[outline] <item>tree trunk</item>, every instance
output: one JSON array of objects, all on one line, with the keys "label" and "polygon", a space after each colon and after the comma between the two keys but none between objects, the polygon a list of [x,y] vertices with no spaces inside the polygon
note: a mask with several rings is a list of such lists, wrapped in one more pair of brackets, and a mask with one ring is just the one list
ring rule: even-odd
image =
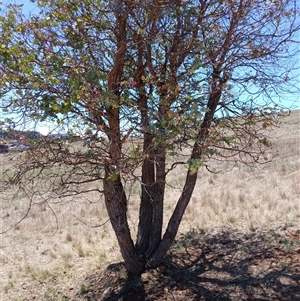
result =
[{"label": "tree trunk", "polygon": [[155,179],[154,158],[152,146],[152,135],[145,133],[144,144],[144,153],[147,154],[148,158],[145,158],[142,166],[142,170],[141,199],[139,217],[139,222],[137,238],[136,246],[139,254],[144,257],[149,245],[151,234],[151,227],[153,220],[153,191]]},{"label": "tree trunk", "polygon": [[[199,167],[195,170],[188,169],[185,184],[183,190],[168,224],[166,231],[160,243],[148,261],[147,266],[151,268],[154,268],[158,266],[169,249],[175,238],[179,228],[179,226],[186,208],[192,196],[193,191],[196,184],[198,171]],[[203,151],[206,147],[206,140],[209,136],[209,131],[213,117],[220,100],[222,92],[222,86],[225,82],[220,79],[220,73],[215,70],[211,83],[211,93],[208,102],[206,113],[202,124],[200,128],[192,151],[191,160],[201,160]]]},{"label": "tree trunk", "polygon": [[[109,126],[106,133],[109,139],[110,144],[109,151],[111,162],[105,168],[105,176],[104,187],[105,203],[111,223],[117,238],[127,271],[129,275],[139,275],[145,270],[145,262],[139,256],[134,245],[129,228],[127,214],[127,198],[121,180],[118,165],[121,159],[122,149],[120,126],[120,107],[111,105],[107,110],[107,117]],[[116,13],[116,25],[114,29],[114,33],[117,40],[117,50],[115,57],[115,62],[114,66],[107,76],[108,82],[108,88],[110,92],[115,94],[120,104],[120,84],[122,80],[127,44],[126,30],[127,22],[127,17],[123,14]],[[123,2],[118,0],[119,5]]]},{"label": "tree trunk", "polygon": [[190,200],[196,183],[197,177],[197,172],[192,173],[191,171],[188,171],[183,191],[168,224],[166,231],[161,242],[158,247],[152,255],[150,259],[147,264],[148,267],[153,268],[158,266],[173,242],[178,231],[179,226],[186,208]]},{"label": "tree trunk", "polygon": [[[149,158],[145,159],[142,168],[142,188],[140,208],[138,233],[136,246],[139,254],[143,256],[146,259],[151,255],[159,243],[161,239],[163,219],[163,205],[165,181],[165,158],[164,149],[160,148],[154,151],[152,144],[152,137],[150,140],[146,139],[149,143],[144,143],[149,146],[149,148],[145,147],[145,151],[150,149]],[[157,155],[159,151],[160,155]]]},{"label": "tree trunk", "polygon": [[[141,185],[141,198],[139,216],[139,222],[136,243],[137,251],[146,261],[145,254],[149,245],[151,233],[151,228],[153,216],[153,188],[155,181],[155,172],[153,136],[149,131],[148,100],[145,89],[141,77],[143,73],[139,71],[140,75],[137,79],[142,86],[140,89],[141,96],[139,105],[139,109],[141,113],[142,126],[144,131],[143,136],[143,152],[145,156],[142,166]],[[141,49],[139,49],[139,65],[143,66]]]},{"label": "tree trunk", "polygon": [[137,253],[133,242],[131,236],[127,220],[127,201],[123,186],[121,182],[120,177],[116,172],[111,172],[109,169],[109,165],[106,168],[106,179],[104,184],[105,200],[106,207],[109,215],[110,221],[116,234],[122,255],[125,262],[125,265],[128,272],[133,275],[140,275],[145,269],[145,262],[139,257]]},{"label": "tree trunk", "polygon": [[149,258],[157,247],[161,240],[162,233],[163,219],[163,206],[164,202],[165,182],[165,148],[163,144],[159,144],[156,149],[155,164],[156,173],[154,189],[153,210],[153,216],[151,228],[151,235],[149,244],[146,253],[146,258]]},{"label": "tree trunk", "polygon": [[149,122],[147,98],[143,98],[140,104],[140,108],[142,116],[143,127],[146,131],[144,134],[144,145],[143,150],[147,158],[145,158],[142,167],[142,182],[141,189],[142,191],[139,218],[139,225],[136,245],[139,253],[147,260],[152,254],[160,242],[162,234],[163,216],[163,208],[165,184],[165,147],[162,142],[155,146],[154,138],[156,137],[152,134],[147,132],[147,128],[149,127]]}]

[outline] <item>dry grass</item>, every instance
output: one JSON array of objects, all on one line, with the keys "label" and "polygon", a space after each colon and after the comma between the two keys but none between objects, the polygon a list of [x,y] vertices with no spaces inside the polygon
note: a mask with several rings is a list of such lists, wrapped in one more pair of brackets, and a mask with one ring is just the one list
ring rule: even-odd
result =
[{"label": "dry grass", "polygon": [[[0,291],[1,301],[41,300],[70,300],[66,297],[89,289],[82,284],[85,276],[121,259],[116,239],[109,223],[105,223],[107,219],[103,198],[95,193],[86,197],[82,196],[74,199],[54,200],[49,203],[42,203],[38,197],[27,218],[14,227],[15,222],[25,214],[28,204],[24,196],[20,196],[13,202],[6,201],[14,192],[1,190],[1,231],[13,227],[10,231],[0,236],[0,270],[1,286]],[[262,227],[277,227],[279,224],[286,228],[300,228],[300,185],[299,132],[300,120],[299,111],[295,111],[291,116],[287,117],[283,126],[273,132],[273,146],[267,159],[272,157],[272,161],[252,168],[238,164],[233,166],[225,162],[219,167],[220,173],[212,174],[204,170],[199,173],[199,180],[190,204],[187,209],[178,236],[193,230],[210,232],[229,225],[245,232],[250,232]],[[184,181],[183,170],[179,169],[170,175],[171,185],[167,192],[165,205],[167,221],[180,194],[180,188]],[[130,217],[130,225],[133,233],[136,232],[138,220],[137,214],[139,187],[135,186],[131,188]],[[13,165],[15,161],[8,155],[1,154],[0,161],[3,166]],[[89,227],[104,224],[100,227]]]}]

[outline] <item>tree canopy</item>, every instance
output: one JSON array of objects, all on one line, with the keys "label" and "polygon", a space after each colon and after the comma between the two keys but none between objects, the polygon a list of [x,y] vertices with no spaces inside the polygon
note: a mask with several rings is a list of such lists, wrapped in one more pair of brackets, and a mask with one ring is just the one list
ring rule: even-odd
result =
[{"label": "tree canopy", "polygon": [[[41,0],[36,2],[40,12],[26,17],[19,5],[10,5],[2,9],[0,20],[0,91],[2,112],[8,116],[1,123],[8,128],[30,122],[40,123],[49,122],[67,130],[70,136],[85,133],[86,148],[66,147],[50,139],[38,139],[33,141],[24,164],[20,163],[9,183],[23,189],[35,191],[34,180],[47,170],[47,183],[45,191],[64,196],[97,191],[103,198],[129,274],[140,275],[145,269],[158,266],[174,239],[185,210],[191,198],[200,166],[209,168],[210,157],[222,160],[226,156],[249,164],[255,162],[265,147],[269,146],[265,129],[279,122],[277,113],[282,108],[280,100],[287,93],[296,93],[296,61],[299,51],[296,45],[300,27],[296,1],[282,0],[275,1],[247,0],[214,1],[206,0],[151,0],[143,1],[127,0],[67,1],[55,0],[47,1]],[[165,233],[162,233],[164,200],[168,174],[181,165],[186,166],[186,179]],[[130,197],[123,186],[135,182],[140,183],[140,218],[136,240],[132,238],[127,215],[127,204]],[[66,167],[57,173],[52,170],[55,164]],[[182,149],[189,152],[188,157],[182,155]]]}]

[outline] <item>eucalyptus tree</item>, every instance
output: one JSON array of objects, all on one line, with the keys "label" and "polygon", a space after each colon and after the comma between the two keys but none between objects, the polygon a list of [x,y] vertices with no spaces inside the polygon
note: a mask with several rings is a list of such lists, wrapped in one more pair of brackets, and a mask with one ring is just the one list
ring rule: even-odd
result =
[{"label": "eucalyptus tree", "polygon": [[[226,155],[249,164],[254,161],[269,143],[264,130],[278,121],[274,112],[280,108],[280,100],[285,91],[296,92],[297,88],[294,80],[297,49],[294,45],[299,29],[296,1],[284,0],[273,1],[243,0],[218,1],[204,0],[151,0],[143,1],[115,0],[79,1],[41,0],[36,2],[38,13],[25,17],[20,6],[9,5],[1,11],[0,78],[1,107],[8,117],[3,123],[14,121],[14,126],[28,122],[42,123],[49,122],[68,129],[69,135],[84,131],[90,135],[86,141],[88,149],[66,148],[51,139],[34,140],[26,158],[26,164],[21,163],[10,180],[11,185],[34,192],[34,180],[47,171],[47,189],[65,196],[84,194],[96,190],[104,198],[109,218],[115,232],[128,274],[138,276],[147,269],[157,267],[173,242],[196,183],[199,168],[209,167],[210,158],[223,159]],[[180,166],[186,166],[185,181],[171,217],[163,234],[165,192],[168,184],[166,176]],[[124,186],[127,182],[140,184],[139,224],[136,238],[132,237],[128,221],[128,202],[130,197]],[[66,167],[57,174],[52,170],[55,164]],[[182,149],[189,152],[189,158],[182,157]]]}]

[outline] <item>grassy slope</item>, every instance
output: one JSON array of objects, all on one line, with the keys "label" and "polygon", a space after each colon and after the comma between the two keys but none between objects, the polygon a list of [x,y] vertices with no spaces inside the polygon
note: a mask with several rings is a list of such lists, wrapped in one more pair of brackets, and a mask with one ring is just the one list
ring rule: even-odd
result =
[{"label": "grassy slope", "polygon": [[[252,168],[240,165],[230,166],[225,164],[221,169],[226,171],[216,174],[210,174],[205,171],[199,172],[199,181],[191,202],[187,209],[178,237],[179,247],[173,250],[174,262],[166,269],[176,275],[176,271],[172,270],[175,261],[179,268],[185,269],[188,261],[186,246],[190,238],[183,235],[193,231],[199,239],[189,243],[190,251],[195,258],[206,248],[209,240],[216,250],[222,249],[222,234],[230,232],[229,247],[223,248],[229,258],[235,255],[231,251],[234,240],[242,242],[249,233],[260,233],[269,229],[277,229],[281,234],[269,242],[281,247],[279,237],[283,236],[292,254],[297,251],[298,234],[300,230],[300,216],[299,209],[300,189],[299,185],[300,171],[299,146],[300,120],[299,111],[294,111],[291,116],[287,117],[282,127],[272,132],[273,146],[268,155],[272,162]],[[95,283],[84,280],[100,269],[106,267],[109,263],[121,260],[116,240],[108,223],[101,227],[92,228],[84,225],[81,221],[90,225],[97,225],[107,221],[103,203],[100,197],[95,194],[87,199],[82,197],[75,200],[34,206],[26,219],[7,233],[1,236],[0,251],[0,272],[1,284],[0,291],[1,301],[15,300],[72,300],[79,290],[83,293],[80,300],[84,300],[84,291],[88,296],[89,290]],[[14,223],[26,210],[26,203],[21,196],[14,203],[5,203],[8,192],[1,191],[1,228],[5,229]],[[194,295],[180,292],[185,288],[175,288],[166,284],[161,289],[165,293],[155,292],[158,297],[152,300],[166,300],[169,289],[172,298],[172,290],[193,300]],[[179,190],[170,189],[167,193],[166,210],[168,216],[179,194]],[[163,280],[154,273],[145,275],[145,282],[155,286]],[[182,170],[173,175],[173,186],[179,186],[183,183]],[[1,165],[15,164],[9,155],[1,155]],[[133,189],[132,194],[131,208],[136,209],[138,189]],[[132,231],[135,232],[137,225],[137,215],[131,214],[130,219]],[[250,251],[239,255],[241,259],[236,264],[241,263],[243,257],[256,251],[252,245],[245,245]],[[221,273],[226,274],[226,261],[218,262]],[[243,300],[243,295],[231,295],[232,300]],[[245,266],[249,271],[255,268],[255,262]],[[207,249],[207,253],[211,258],[218,255]],[[251,239],[263,242],[255,234]],[[261,269],[264,270],[267,263],[263,261]],[[213,289],[207,288],[212,294],[216,288],[216,283]],[[233,292],[222,288],[229,296]],[[156,295],[147,288],[148,295]],[[286,231],[293,234],[286,237]],[[236,246],[241,247],[246,244],[240,243]],[[240,233],[237,237],[232,234],[236,232]],[[287,238],[292,237],[292,244]],[[108,283],[105,288],[111,288]],[[200,261],[194,266],[201,265]],[[99,296],[95,300],[101,300]]]}]

